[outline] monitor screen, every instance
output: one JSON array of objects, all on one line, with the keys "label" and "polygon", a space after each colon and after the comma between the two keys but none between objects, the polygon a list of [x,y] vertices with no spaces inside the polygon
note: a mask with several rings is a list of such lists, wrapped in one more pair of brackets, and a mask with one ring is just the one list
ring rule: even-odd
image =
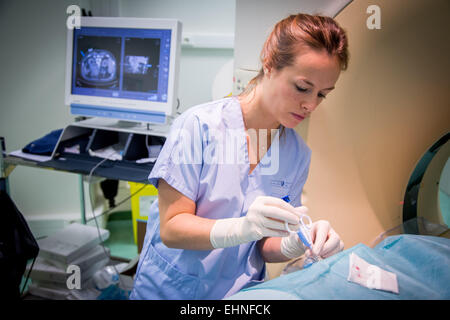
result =
[{"label": "monitor screen", "polygon": [[66,103],[71,106],[71,113],[75,114],[96,117],[102,117],[141,122],[164,122],[165,116],[173,114],[176,94],[181,26],[179,22],[173,20],[121,18],[83,18],[81,28],[72,30],[70,45],[68,39],[68,64],[70,77],[66,77]]}]

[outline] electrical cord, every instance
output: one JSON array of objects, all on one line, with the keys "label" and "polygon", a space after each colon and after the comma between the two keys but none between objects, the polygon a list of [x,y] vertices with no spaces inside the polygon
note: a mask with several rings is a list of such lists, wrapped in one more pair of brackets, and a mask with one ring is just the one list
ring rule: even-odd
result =
[{"label": "electrical cord", "polygon": [[[124,203],[137,194],[144,189],[147,185],[145,185],[143,186],[133,193],[126,197],[115,205],[115,207],[111,208],[108,209],[101,213],[102,214],[97,215],[97,217],[100,217],[111,212],[113,210],[120,206],[120,205]],[[91,219],[87,219],[86,222],[89,222],[95,219],[93,218],[89,218]]]},{"label": "electrical cord", "polygon": [[32,270],[35,262],[37,258],[36,256],[33,260],[29,270],[27,274],[27,276],[24,284],[21,291],[20,296],[23,300],[24,296],[24,291],[26,287]]},{"label": "electrical cord", "polygon": [[[94,209],[94,203],[92,200],[92,196],[90,191],[89,193],[89,198],[91,205],[93,217],[95,222],[98,234],[98,238],[100,239],[100,245],[101,245],[105,255],[108,259],[111,259],[111,256],[107,251],[104,245],[101,235],[99,226],[95,215]],[[89,174],[88,179],[88,184],[90,187],[93,172],[102,164],[107,160],[108,160],[109,155],[108,155],[96,165],[92,168]],[[119,285],[120,283],[120,274],[114,264],[112,267],[116,273],[119,280]],[[110,154],[111,155],[116,152],[114,152]]]},{"label": "electrical cord", "polygon": [[[90,219],[86,221],[86,223],[90,221],[94,220],[96,225],[97,230],[99,239],[100,239],[100,243],[103,249],[104,253],[108,259],[111,259],[111,255],[107,251],[102,240],[100,230],[94,210],[94,201],[93,201],[91,192],[89,192],[89,198],[91,205],[92,210],[93,218]],[[145,185],[125,199],[120,202],[114,207],[107,210],[100,215],[98,216],[103,216],[103,215],[108,213],[119,206],[121,204],[126,201],[139,192],[147,185]],[[91,181],[93,173],[97,168],[107,160],[108,160],[109,156],[105,158],[92,168],[90,172],[88,178],[88,180],[89,190],[91,186]],[[124,285],[121,281],[120,274],[117,269],[115,265],[111,265],[116,273],[119,280],[119,286],[120,284]],[[112,155],[114,152],[110,154]],[[126,294],[128,295],[127,291]]]},{"label": "electrical cord", "polygon": [[180,100],[181,99],[177,98],[177,105],[176,110],[178,114],[182,114],[179,112],[178,111],[178,110],[180,106]]}]

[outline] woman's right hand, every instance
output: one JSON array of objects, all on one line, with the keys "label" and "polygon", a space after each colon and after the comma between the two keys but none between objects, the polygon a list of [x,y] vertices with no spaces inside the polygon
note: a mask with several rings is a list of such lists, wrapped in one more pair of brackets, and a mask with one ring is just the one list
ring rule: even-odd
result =
[{"label": "woman's right hand", "polygon": [[284,237],[289,235],[285,228],[285,221],[289,223],[291,230],[299,230],[299,217],[293,206],[281,199],[268,196],[259,196],[253,201],[248,210],[247,215],[239,218],[220,219],[216,221],[211,231],[210,236],[211,243],[214,248],[222,248],[234,246],[244,243],[260,240],[264,237]]},{"label": "woman's right hand", "polygon": [[256,239],[253,240],[259,240],[264,237],[283,237],[289,235],[289,233],[286,229],[285,225],[285,221],[292,225],[290,227],[294,231],[299,229],[299,217],[293,206],[281,199],[269,196],[259,196],[254,201],[249,208],[247,214],[244,218],[245,222],[244,224],[250,234],[251,233]]}]

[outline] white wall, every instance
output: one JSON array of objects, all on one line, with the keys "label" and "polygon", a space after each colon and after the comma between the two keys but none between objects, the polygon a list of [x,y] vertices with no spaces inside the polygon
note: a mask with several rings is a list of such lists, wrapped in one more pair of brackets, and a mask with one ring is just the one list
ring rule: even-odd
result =
[{"label": "white wall", "polygon": [[[72,122],[74,117],[70,115],[68,107],[64,107],[64,95],[66,35],[66,8],[72,3],[88,9],[100,7],[88,0],[42,0],[38,1],[16,0],[1,0],[0,5],[0,36],[2,40],[2,50],[0,50],[0,95],[2,99],[0,106],[0,136],[5,136],[7,152],[22,148],[31,141],[44,135],[52,130],[64,127]],[[12,199],[28,220],[32,218],[61,219],[78,219],[80,215],[78,176],[74,174],[24,167],[16,167],[9,178]],[[123,0],[118,2],[118,14],[124,16],[167,18],[177,18],[183,22],[183,30],[193,33],[204,31],[229,34],[234,32],[234,11],[235,1],[210,0],[206,1],[195,0],[189,1],[129,1]],[[180,111],[199,103],[205,102],[211,99],[211,85],[218,70],[228,61],[233,58],[233,50],[213,49],[191,49],[183,48],[180,66],[179,98],[181,102]],[[121,191],[115,200],[120,200],[122,196]]]},{"label": "white wall", "polygon": [[[175,18],[182,22],[183,34],[202,34],[206,33],[225,34],[234,34],[235,20],[235,0],[191,0],[187,1],[173,0],[119,0],[119,14],[123,17]],[[233,58],[233,50],[219,49],[199,49],[182,47],[181,53],[179,85],[180,111],[183,111],[192,106],[212,100],[211,85],[217,73],[221,67]]]},{"label": "white wall", "polygon": [[[5,137],[8,152],[21,148],[31,141],[44,135],[50,131],[61,128],[72,121],[68,108],[64,106],[64,78],[67,5],[77,4],[81,7],[89,7],[89,1],[75,1],[71,0],[59,1],[52,0],[38,1],[1,1],[0,14],[0,37],[2,41],[2,49],[0,53],[1,68],[0,77],[0,135]],[[24,167],[17,167],[10,176],[11,196],[20,210],[28,217],[33,216],[67,218],[78,218],[80,210],[78,191],[78,175]]]},{"label": "white wall", "polygon": [[261,67],[260,60],[260,52],[267,37],[270,33],[277,22],[291,14],[302,13],[327,15],[333,17],[345,7],[351,0],[279,0],[275,1],[271,0],[236,0],[236,25],[235,54],[235,67],[239,68],[259,71]]}]

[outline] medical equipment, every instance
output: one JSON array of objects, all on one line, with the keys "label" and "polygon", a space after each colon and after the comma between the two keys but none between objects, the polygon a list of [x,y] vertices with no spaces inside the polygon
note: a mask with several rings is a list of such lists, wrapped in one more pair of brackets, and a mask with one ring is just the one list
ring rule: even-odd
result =
[{"label": "medical equipment", "polygon": [[65,104],[69,106],[72,114],[99,118],[119,119],[136,124],[141,122],[163,124],[176,112],[179,63],[182,25],[179,21],[170,19],[127,18],[107,17],[81,17],[81,28],[68,29],[66,59]]},{"label": "medical equipment", "polygon": [[[312,264],[321,260],[321,258],[313,253],[312,248],[312,241],[310,233],[311,228],[312,224],[311,218],[305,213],[300,213],[300,227],[298,231],[293,231],[289,229],[288,223],[289,222],[285,221],[285,227],[288,232],[297,234],[299,238],[305,247],[306,248],[310,249],[311,255],[307,256],[304,262],[303,268],[307,268],[312,265]],[[289,196],[286,196],[281,199],[288,203],[290,202]],[[308,221],[305,223],[304,218]]]}]

